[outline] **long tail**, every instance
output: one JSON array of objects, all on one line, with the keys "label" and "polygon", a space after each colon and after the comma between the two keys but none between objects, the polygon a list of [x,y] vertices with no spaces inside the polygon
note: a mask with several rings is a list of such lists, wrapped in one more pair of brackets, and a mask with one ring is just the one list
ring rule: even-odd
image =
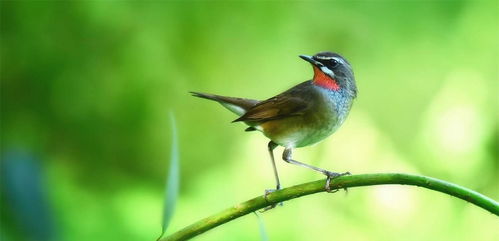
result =
[{"label": "long tail", "polygon": [[241,98],[233,97],[229,97],[210,94],[198,92],[190,92],[193,96],[202,98],[216,101],[232,112],[240,116],[247,112],[247,110],[248,110],[255,105],[261,101],[250,99]]}]

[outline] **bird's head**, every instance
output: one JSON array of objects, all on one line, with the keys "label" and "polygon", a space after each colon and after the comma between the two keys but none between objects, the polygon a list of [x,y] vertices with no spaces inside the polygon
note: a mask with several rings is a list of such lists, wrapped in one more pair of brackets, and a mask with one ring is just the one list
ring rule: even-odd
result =
[{"label": "bird's head", "polygon": [[333,91],[338,91],[343,90],[355,97],[357,93],[357,90],[354,76],[352,68],[348,61],[339,54],[330,52],[320,52],[313,56],[300,55],[301,58],[312,64],[314,71],[313,84],[327,89]]}]

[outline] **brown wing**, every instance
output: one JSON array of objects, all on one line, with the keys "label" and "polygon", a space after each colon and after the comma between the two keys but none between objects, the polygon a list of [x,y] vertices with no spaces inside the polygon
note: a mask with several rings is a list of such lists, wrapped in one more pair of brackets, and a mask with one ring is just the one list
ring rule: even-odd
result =
[{"label": "brown wing", "polygon": [[279,119],[291,116],[302,115],[309,106],[309,104],[301,99],[301,98],[285,96],[277,96],[270,99],[261,102],[257,104],[251,108],[243,115],[239,118],[233,121],[234,122],[242,121],[255,122],[263,122],[271,120]]}]

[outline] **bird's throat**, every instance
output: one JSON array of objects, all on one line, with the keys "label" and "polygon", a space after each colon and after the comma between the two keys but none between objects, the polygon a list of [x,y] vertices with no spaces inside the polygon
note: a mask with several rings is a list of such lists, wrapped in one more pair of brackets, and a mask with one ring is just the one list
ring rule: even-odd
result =
[{"label": "bird's throat", "polygon": [[319,69],[318,67],[314,66],[314,74],[313,83],[318,86],[320,86],[327,89],[336,91],[340,89],[340,87],[335,79],[332,78]]}]

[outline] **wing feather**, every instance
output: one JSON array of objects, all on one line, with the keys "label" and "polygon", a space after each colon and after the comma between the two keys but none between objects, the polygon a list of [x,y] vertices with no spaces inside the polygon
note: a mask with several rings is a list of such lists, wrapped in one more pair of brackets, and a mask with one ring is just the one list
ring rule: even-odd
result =
[{"label": "wing feather", "polygon": [[284,96],[280,95],[267,100],[261,102],[257,104],[251,108],[243,115],[239,118],[233,121],[235,122],[239,121],[256,122],[263,122],[271,120],[280,119],[292,116],[302,115],[309,106],[309,104],[300,98],[294,97]]}]

